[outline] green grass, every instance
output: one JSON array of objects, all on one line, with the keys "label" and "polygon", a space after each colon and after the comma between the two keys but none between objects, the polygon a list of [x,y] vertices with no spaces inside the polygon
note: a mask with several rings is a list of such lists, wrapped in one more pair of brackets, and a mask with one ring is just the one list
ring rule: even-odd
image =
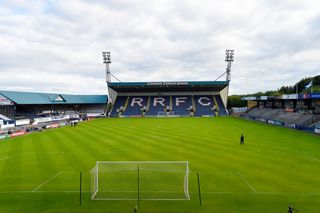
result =
[{"label": "green grass", "polygon": [[[171,212],[175,213],[186,212],[286,212],[289,204],[293,205],[301,212],[319,212],[320,200],[320,137],[315,135],[284,128],[257,123],[235,118],[172,118],[168,119],[156,118],[132,118],[128,119],[99,119],[83,123],[76,127],[67,127],[0,141],[0,212],[133,212],[136,201],[90,201],[90,169],[94,167],[96,161],[190,161],[190,201],[141,201],[138,212]],[[79,171],[83,171],[83,206],[79,206]],[[196,177],[196,172],[200,174],[203,204],[199,206]],[[241,132],[245,134],[245,145],[238,145]]]}]

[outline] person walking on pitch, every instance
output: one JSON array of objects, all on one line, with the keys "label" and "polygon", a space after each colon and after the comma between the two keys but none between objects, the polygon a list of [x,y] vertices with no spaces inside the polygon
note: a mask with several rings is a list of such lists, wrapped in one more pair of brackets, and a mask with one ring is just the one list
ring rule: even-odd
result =
[{"label": "person walking on pitch", "polygon": [[240,139],[240,144],[244,144],[244,135],[242,133]]}]

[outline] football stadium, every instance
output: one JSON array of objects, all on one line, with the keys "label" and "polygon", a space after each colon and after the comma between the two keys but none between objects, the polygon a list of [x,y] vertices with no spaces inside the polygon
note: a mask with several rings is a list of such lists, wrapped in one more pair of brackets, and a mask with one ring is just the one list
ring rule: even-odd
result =
[{"label": "football stadium", "polygon": [[106,74],[108,94],[100,95],[79,95],[7,91],[0,91],[0,169],[0,212],[193,212],[319,212],[320,188],[320,137],[320,93],[290,94],[278,96],[253,96],[243,97],[247,106],[236,110],[228,109],[228,93],[231,82],[231,64],[233,60],[233,50],[226,50],[226,80],[204,81],[128,82],[111,82],[110,52],[103,52]]}]

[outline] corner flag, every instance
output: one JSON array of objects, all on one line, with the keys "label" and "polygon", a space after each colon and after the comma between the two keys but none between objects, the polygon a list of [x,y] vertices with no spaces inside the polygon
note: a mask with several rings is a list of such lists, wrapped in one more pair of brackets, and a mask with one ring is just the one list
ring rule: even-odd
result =
[{"label": "corner flag", "polygon": [[312,86],[313,82],[313,80],[311,80],[311,82],[305,86],[306,89],[310,88]]}]

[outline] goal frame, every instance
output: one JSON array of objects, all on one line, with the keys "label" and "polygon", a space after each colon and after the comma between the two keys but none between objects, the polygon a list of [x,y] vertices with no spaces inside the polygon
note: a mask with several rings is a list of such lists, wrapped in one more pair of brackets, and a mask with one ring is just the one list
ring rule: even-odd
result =
[{"label": "goal frame", "polygon": [[[189,189],[189,172],[190,174],[189,166],[189,162],[187,161],[97,161],[95,166],[91,171],[91,200],[144,200],[160,200],[158,201],[165,200],[190,200]],[[139,195],[136,199],[130,198],[96,198],[96,196],[99,191],[99,165],[101,164],[131,164],[135,165],[144,164],[180,164],[185,165],[185,171],[183,187],[183,191],[185,198],[140,198]],[[139,194],[139,192],[137,189],[137,193]]]},{"label": "goal frame", "polygon": [[158,111],[158,113],[157,117],[167,117],[167,112],[162,111]]},{"label": "goal frame", "polygon": [[167,117],[178,117],[178,115],[175,115],[174,111],[170,111],[167,113]]}]

